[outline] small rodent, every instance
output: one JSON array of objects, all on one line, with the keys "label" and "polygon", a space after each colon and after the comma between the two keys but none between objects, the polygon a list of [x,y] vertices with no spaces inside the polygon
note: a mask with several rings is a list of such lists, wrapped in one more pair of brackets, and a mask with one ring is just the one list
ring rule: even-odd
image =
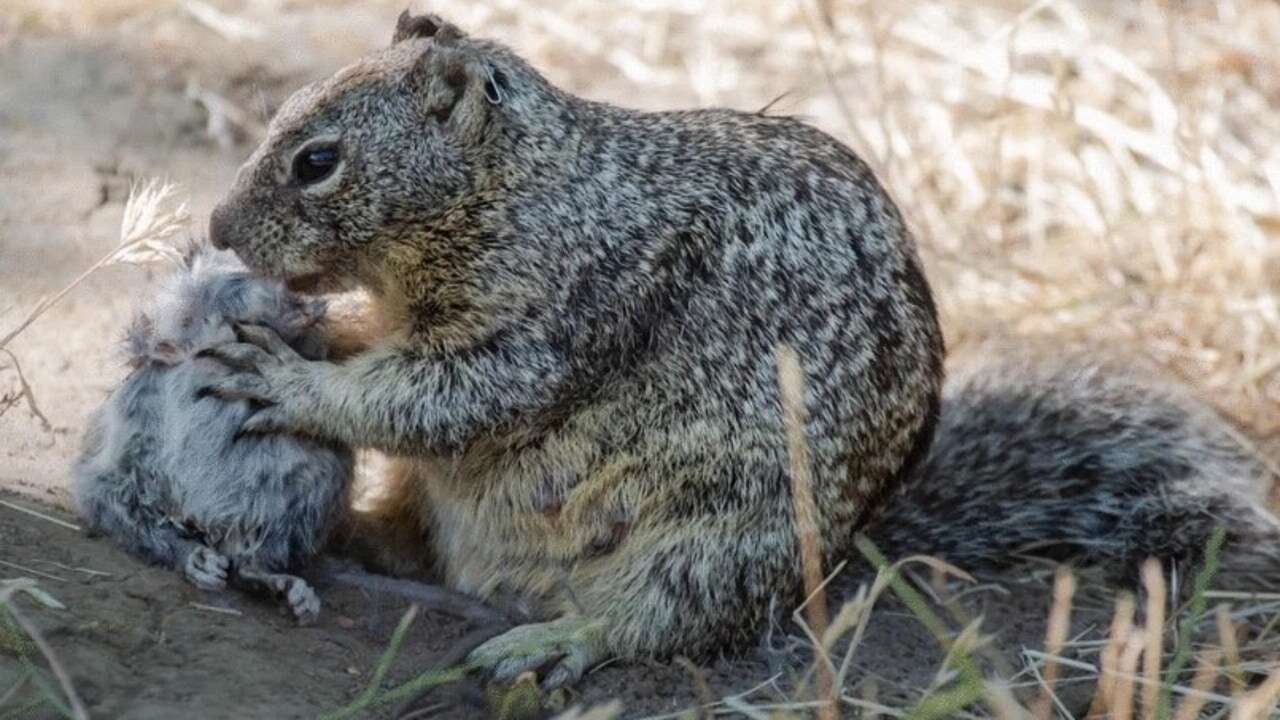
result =
[{"label": "small rodent", "polygon": [[231,370],[201,352],[235,338],[238,323],[251,333],[268,327],[303,359],[320,360],[326,357],[325,303],[290,293],[281,283],[253,277],[231,253],[196,244],[129,327],[124,348],[131,371],[92,417],[74,471],[74,496],[89,530],[107,535],[139,558],[180,570],[193,584],[208,590],[231,586],[279,597],[299,623],[312,622],[320,610],[320,598],[304,580],[289,573],[318,553],[345,512],[346,494],[353,474],[353,454],[347,446],[331,441],[280,435],[240,434],[241,423],[254,412],[250,402],[202,394],[199,389]]},{"label": "small rodent", "polygon": [[469,36],[440,17],[403,14],[389,46],[296,93],[284,104],[209,221],[211,240],[234,251],[255,271],[314,289],[358,285],[371,293],[385,334],[340,364],[279,356],[268,336],[222,345],[212,352],[240,370],[210,383],[212,393],[259,402],[243,431],[298,434],[396,455],[386,504],[357,523],[367,540],[399,558],[432,565],[452,588],[484,597],[506,591],[539,602],[544,622],[521,625],[479,647],[470,658],[504,678],[540,668],[547,686],[571,682],[602,659],[711,653],[754,638],[770,610],[800,597],[799,549],[776,362],[781,347],[793,349],[807,377],[805,405],[817,528],[826,567],[856,557],[854,534],[868,529],[891,557],[927,552],[973,564],[1002,563],[1024,547],[1131,569],[1150,553],[1170,561],[1192,560],[1216,518],[1234,523],[1228,554],[1274,564],[1275,523],[1253,490],[1271,477],[1245,446],[1227,446],[1222,423],[1202,408],[1095,362],[997,365],[982,382],[953,386],[943,402],[944,338],[913,235],[867,164],[836,139],[794,118],[721,109],[646,113],[579,98],[553,84],[505,45]]}]

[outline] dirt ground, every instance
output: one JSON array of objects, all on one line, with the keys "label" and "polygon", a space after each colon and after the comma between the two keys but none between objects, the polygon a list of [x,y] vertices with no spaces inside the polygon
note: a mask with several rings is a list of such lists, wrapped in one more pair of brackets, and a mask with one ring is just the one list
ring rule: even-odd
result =
[{"label": "dirt ground", "polygon": [[[57,524],[0,505],[0,576],[30,577],[67,608],[53,611],[24,601],[21,607],[32,617],[69,672],[93,718],[313,718],[347,705],[368,685],[371,672],[409,603],[403,598],[315,580],[324,605],[317,624],[298,628],[268,600],[198,590],[170,571],[144,565],[106,543]],[[874,682],[879,700],[890,705],[908,702],[930,685],[943,656],[929,634],[901,605],[888,600],[877,610],[855,659],[852,674],[861,686]],[[675,663],[609,664],[593,672],[566,698],[544,699],[589,707],[619,700],[627,717],[662,717],[695,707],[701,697],[689,669]],[[785,628],[756,650],[702,662],[697,668],[713,699],[746,692],[752,706],[794,703],[794,683],[808,656]],[[1042,578],[998,578],[965,597],[965,612],[985,616],[1006,662],[1017,669],[1021,648],[1041,646],[1048,599]],[[458,644],[483,627],[443,615],[424,613],[414,622],[384,684],[389,689],[455,656]],[[480,677],[433,691],[416,706],[438,708],[424,717],[469,718],[494,716]],[[15,494],[0,492],[0,499],[74,524],[74,516]],[[1075,631],[1087,635],[1105,621],[1104,604],[1076,612]],[[1088,702],[1089,683],[1066,684],[1058,688],[1063,701],[1079,707]],[[0,649],[0,688],[10,688],[20,667],[16,657]],[[398,702],[358,717],[392,717]],[[847,597],[853,588],[837,582],[832,598]],[[32,717],[58,717],[48,708]]]},{"label": "dirt ground", "polygon": [[[196,232],[244,157],[262,120],[291,90],[388,41],[399,3],[271,2],[218,3],[251,23],[248,29],[213,28],[187,5],[116,1],[95,4],[18,2],[0,11],[0,329],[11,327],[40,298],[62,287],[116,242],[123,203],[131,182],[155,176],[176,181],[189,201]],[[266,602],[196,590],[171,572],[142,565],[105,542],[0,505],[0,578],[32,577],[67,608],[53,611],[23,603],[62,661],[95,718],[313,717],[346,704],[361,691],[408,603],[405,599],[317,583],[326,606],[317,625],[298,629]],[[87,415],[124,373],[111,351],[135,298],[146,293],[150,278],[145,268],[116,266],[94,274],[22,335],[13,347],[49,426],[19,407],[0,417],[0,499],[72,522],[66,478]],[[941,658],[934,641],[902,607],[888,601],[878,610],[853,664],[859,697],[872,679],[882,700],[916,697],[931,684]],[[678,664],[611,665],[589,674],[571,699],[586,706],[619,699],[627,717],[661,716],[691,707],[700,697],[693,673]],[[1016,669],[1022,647],[1040,647],[1048,601],[1044,569],[997,578],[965,596],[969,613],[985,615],[1000,652]],[[750,690],[751,704],[787,703],[804,654],[785,630],[767,650],[701,664],[713,699]],[[584,71],[571,47],[548,49],[543,42],[538,54],[551,77],[588,96],[651,107],[689,106],[721,99],[681,87],[640,94],[624,73]],[[386,683],[396,684],[437,663],[471,630],[463,621],[427,614],[415,623]],[[485,31],[521,45],[518,3],[494,3],[499,9],[485,15]],[[480,717],[487,713],[458,691],[435,717]],[[741,107],[759,107],[795,86],[783,83],[735,98]],[[0,648],[0,694],[19,671],[16,657]],[[435,3],[465,25],[476,3]],[[1104,615],[1082,611],[1074,618],[1077,632],[1096,630]],[[854,589],[837,583],[836,599]]]}]

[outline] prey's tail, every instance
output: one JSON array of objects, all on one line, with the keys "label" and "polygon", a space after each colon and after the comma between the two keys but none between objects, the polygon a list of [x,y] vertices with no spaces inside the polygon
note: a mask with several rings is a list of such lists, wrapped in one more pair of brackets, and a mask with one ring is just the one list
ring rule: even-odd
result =
[{"label": "prey's tail", "polygon": [[1228,539],[1221,555],[1224,571],[1253,586],[1280,583],[1280,523],[1267,504],[1276,472],[1241,433],[1185,388],[1156,379],[1158,375],[1079,354],[988,349],[970,371],[957,373],[947,384],[934,442],[926,460],[890,500],[868,534],[887,554],[933,554],[968,570],[1007,564],[1028,555],[1103,567],[1115,580],[1132,581],[1148,556],[1185,567],[1199,561],[1216,526],[1225,527]]}]

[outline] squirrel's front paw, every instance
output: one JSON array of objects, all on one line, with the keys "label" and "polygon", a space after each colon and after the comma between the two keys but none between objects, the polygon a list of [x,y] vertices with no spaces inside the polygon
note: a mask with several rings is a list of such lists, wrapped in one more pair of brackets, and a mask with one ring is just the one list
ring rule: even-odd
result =
[{"label": "squirrel's front paw", "polygon": [[324,386],[325,363],[307,360],[291,349],[271,330],[263,327],[238,325],[236,329],[240,341],[216,346],[199,352],[198,356],[215,360],[225,366],[225,371],[205,382],[197,393],[210,394],[229,400],[249,400],[259,407],[247,418],[240,429],[241,434],[293,433],[300,434],[320,434],[318,423],[323,414],[318,411],[317,399]]},{"label": "squirrel's front paw", "polygon": [[207,547],[198,546],[189,553],[184,564],[183,573],[188,580],[201,589],[210,590],[219,590],[226,587],[230,565],[230,560],[226,557]]},{"label": "squirrel's front paw", "polygon": [[550,622],[521,625],[484,643],[470,654],[469,660],[482,667],[491,669],[496,681],[508,682],[525,672],[547,668],[542,685],[549,689],[574,683],[591,667],[606,658],[604,625],[601,621],[579,616],[566,616]]}]

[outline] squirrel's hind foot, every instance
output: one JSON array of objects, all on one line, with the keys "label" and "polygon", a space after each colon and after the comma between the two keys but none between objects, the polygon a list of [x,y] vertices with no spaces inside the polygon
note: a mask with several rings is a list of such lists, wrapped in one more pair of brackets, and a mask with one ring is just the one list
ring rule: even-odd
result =
[{"label": "squirrel's hind foot", "polygon": [[524,672],[544,670],[542,684],[544,688],[551,689],[572,684],[581,678],[589,668],[606,658],[604,625],[601,621],[575,615],[560,618],[549,622],[520,625],[484,643],[469,655],[471,662],[493,671],[494,679],[500,682],[511,682]]}]

